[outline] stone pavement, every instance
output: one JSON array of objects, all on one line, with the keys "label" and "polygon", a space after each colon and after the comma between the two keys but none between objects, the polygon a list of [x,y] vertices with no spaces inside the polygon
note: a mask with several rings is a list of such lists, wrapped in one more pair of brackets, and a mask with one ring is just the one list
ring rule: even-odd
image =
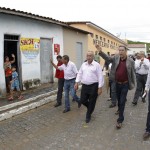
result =
[{"label": "stone pavement", "polygon": [[132,106],[131,102],[133,97],[134,91],[129,92],[127,99],[128,99],[125,111],[125,120],[122,129],[116,131],[115,125],[117,116],[114,114],[117,108],[108,108],[110,103],[107,99],[108,99],[108,95],[105,91],[98,99],[97,104],[90,123],[88,124],[84,123],[86,110],[83,105],[79,110],[76,102],[71,102],[72,107],[70,112],[63,114],[64,105],[57,108],[53,108],[54,102],[48,104],[14,117],[10,119],[0,122],[0,150],[150,150],[150,139],[146,141],[142,141],[142,136],[144,132],[146,122],[147,108],[147,103],[142,103],[140,99],[137,106]]}]

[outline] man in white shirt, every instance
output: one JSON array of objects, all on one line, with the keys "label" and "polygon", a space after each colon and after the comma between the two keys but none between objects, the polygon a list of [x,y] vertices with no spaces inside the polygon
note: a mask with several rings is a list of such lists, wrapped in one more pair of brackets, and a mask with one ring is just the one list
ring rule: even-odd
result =
[{"label": "man in white shirt", "polygon": [[63,112],[64,113],[68,112],[69,110],[70,112],[70,106],[69,93],[69,91],[71,95],[76,102],[78,102],[78,107],[80,107],[80,100],[78,96],[77,97],[76,92],[74,88],[75,81],[77,73],[78,73],[77,68],[75,64],[73,62],[69,61],[69,56],[65,55],[64,55],[62,59],[63,64],[60,66],[55,65],[51,60],[51,62],[53,66],[57,69],[65,71],[64,72],[64,77],[65,81],[64,84],[65,100],[65,108]]},{"label": "man in white shirt", "polygon": [[[144,52],[141,52],[139,53],[140,59],[136,59],[135,64],[136,77],[137,85],[133,101],[132,103],[134,106],[137,105],[138,100],[141,95],[143,95],[143,93],[144,91],[147,78],[147,76],[149,68],[149,61],[146,57],[145,59],[145,55]],[[142,100],[142,102],[145,102],[145,97],[143,97]]]},{"label": "man in white shirt", "polygon": [[81,96],[80,101],[83,105],[87,107],[86,119],[86,123],[89,123],[91,119],[91,115],[93,112],[95,107],[96,101],[98,95],[101,95],[102,91],[102,86],[104,85],[104,81],[102,72],[102,68],[101,68],[100,64],[95,61],[94,60],[94,55],[93,51],[88,51],[87,56],[87,61],[83,63],[80,69],[78,74],[77,75],[75,87],[76,91],[78,88],[78,83],[81,82],[82,84]]}]

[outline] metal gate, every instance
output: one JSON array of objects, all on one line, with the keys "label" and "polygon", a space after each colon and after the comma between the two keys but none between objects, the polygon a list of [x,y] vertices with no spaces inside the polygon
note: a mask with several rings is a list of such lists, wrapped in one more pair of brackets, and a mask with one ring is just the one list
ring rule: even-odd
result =
[{"label": "metal gate", "polygon": [[78,42],[76,44],[76,63],[77,69],[81,69],[80,68],[83,62],[83,56],[82,43]]},{"label": "metal gate", "polygon": [[53,68],[50,62],[50,56],[52,56],[52,40],[50,39],[41,38],[40,41],[40,56],[41,72],[41,83],[44,83],[53,82]]}]

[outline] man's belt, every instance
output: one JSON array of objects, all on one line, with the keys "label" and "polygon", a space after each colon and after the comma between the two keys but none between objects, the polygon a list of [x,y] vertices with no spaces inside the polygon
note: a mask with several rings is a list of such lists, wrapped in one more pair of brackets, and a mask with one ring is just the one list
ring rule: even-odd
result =
[{"label": "man's belt", "polygon": [[117,81],[118,84],[124,84],[129,82],[127,81],[119,82]]}]

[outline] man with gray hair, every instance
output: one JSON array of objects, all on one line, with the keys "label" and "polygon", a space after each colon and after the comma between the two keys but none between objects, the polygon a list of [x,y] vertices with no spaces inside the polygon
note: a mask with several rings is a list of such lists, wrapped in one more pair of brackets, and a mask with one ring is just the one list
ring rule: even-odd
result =
[{"label": "man with gray hair", "polygon": [[83,105],[87,107],[86,119],[86,123],[89,123],[91,119],[91,115],[93,112],[95,107],[96,101],[98,95],[101,95],[102,91],[102,87],[104,83],[103,75],[102,73],[102,69],[99,63],[95,61],[94,60],[94,55],[93,51],[88,51],[87,54],[87,61],[83,63],[77,75],[75,87],[75,90],[79,89],[78,88],[78,83],[81,82],[82,84],[81,94],[80,101]]},{"label": "man with gray hair", "polygon": [[[139,54],[139,57],[141,58],[137,59],[136,58],[135,65],[136,77],[137,85],[136,90],[134,96],[133,102],[132,103],[134,106],[137,105],[137,104],[139,97],[143,95],[144,91],[147,78],[147,76],[149,68],[149,61],[146,57],[145,59],[145,53],[141,51]],[[147,96],[143,97],[142,98],[142,102],[145,103],[145,97]]]}]

